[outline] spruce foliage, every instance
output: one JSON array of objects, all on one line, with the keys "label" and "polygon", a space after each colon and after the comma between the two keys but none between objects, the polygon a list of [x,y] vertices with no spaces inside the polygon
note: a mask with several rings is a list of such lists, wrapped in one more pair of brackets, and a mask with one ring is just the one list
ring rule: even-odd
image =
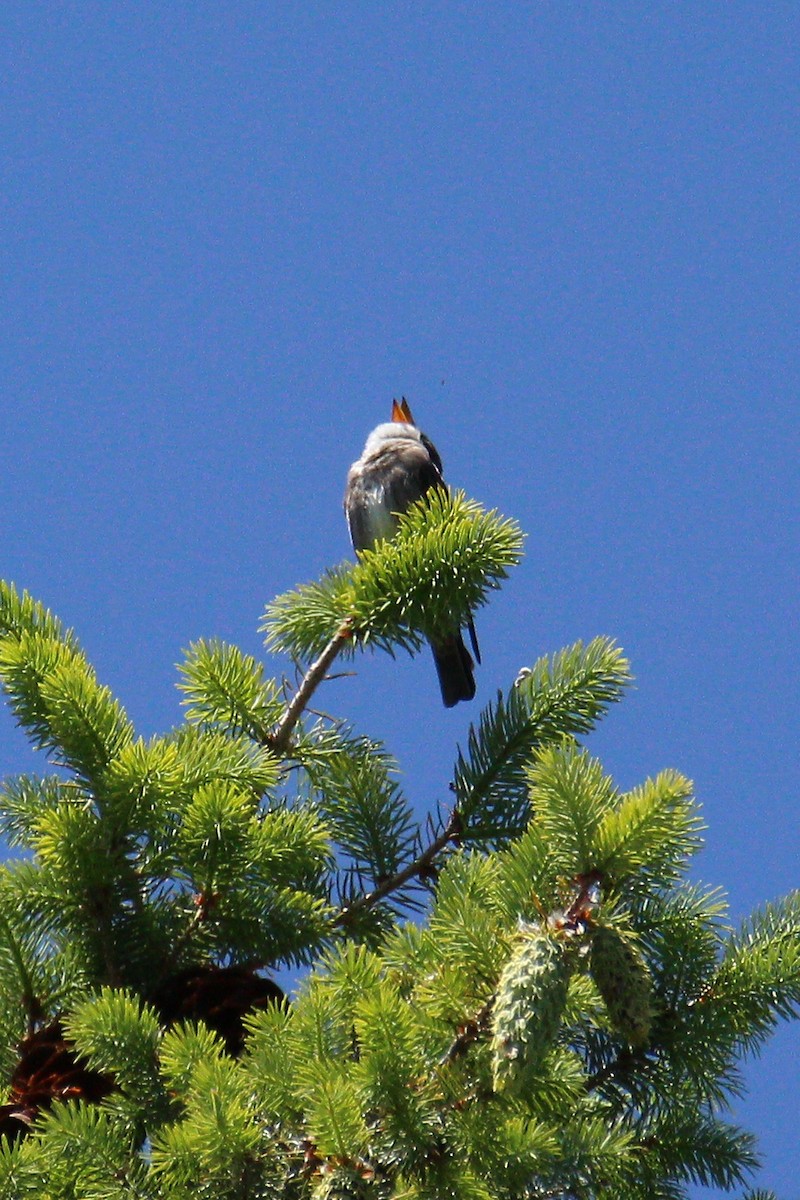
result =
[{"label": "spruce foliage", "polygon": [[[436,492],[404,516],[398,538],[273,601],[263,619],[269,645],[305,665],[293,690],[236,647],[208,640],[189,647],[181,671],[185,724],[148,742],[137,736],[121,705],[97,679],[75,637],[40,602],[0,583],[0,677],[12,713],[51,765],[44,774],[6,780],[0,792],[0,831],[19,856],[0,866],[0,1068],[7,1085],[0,1121],[0,1200],[46,1196],[59,1200],[346,1200],[679,1200],[692,1182],[742,1190],[758,1161],[752,1138],[724,1117],[740,1087],[739,1062],[800,1006],[800,899],[796,894],[765,908],[731,934],[720,894],[687,881],[687,864],[700,845],[701,819],[689,780],[670,770],[622,793],[580,742],[630,683],[628,663],[608,638],[577,644],[534,664],[478,714],[454,760],[452,791],[436,811],[418,815],[404,794],[390,752],[346,722],[313,714],[310,703],[335,658],[369,648],[414,651],[483,604],[521,555],[518,527],[459,495]],[[288,1000],[271,976],[287,967],[299,981]]]}]

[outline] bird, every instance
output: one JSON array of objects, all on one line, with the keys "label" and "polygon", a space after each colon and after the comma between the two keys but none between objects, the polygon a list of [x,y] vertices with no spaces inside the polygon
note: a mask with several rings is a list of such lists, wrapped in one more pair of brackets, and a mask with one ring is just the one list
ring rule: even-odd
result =
[{"label": "bird", "polygon": [[[448,490],[443,478],[441,457],[432,442],[416,425],[406,398],[393,401],[391,421],[379,425],[369,434],[360,458],[349,469],[344,498],[344,506],[352,543],[357,555],[382,540],[391,540],[397,531],[400,515],[432,488]],[[431,643],[443,704],[448,708],[473,698],[476,691],[473,660],[463,641],[460,628],[456,627],[453,632]],[[480,664],[480,654],[473,624],[470,618],[467,624],[476,661]]]}]

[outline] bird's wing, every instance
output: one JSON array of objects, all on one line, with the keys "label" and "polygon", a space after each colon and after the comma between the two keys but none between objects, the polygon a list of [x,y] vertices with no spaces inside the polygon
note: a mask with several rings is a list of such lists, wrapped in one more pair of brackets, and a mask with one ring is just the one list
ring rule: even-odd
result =
[{"label": "bird's wing", "polygon": [[412,445],[403,448],[402,452],[392,456],[385,478],[385,498],[390,511],[397,513],[405,512],[411,504],[418,500],[432,487],[445,487],[437,457],[435,461],[423,445]]},{"label": "bird's wing", "polygon": [[345,498],[345,509],[354,548],[358,551],[371,547],[375,541],[393,536],[397,523],[396,514],[405,512],[411,504],[422,497],[432,486],[444,487],[440,471],[423,445],[405,445],[389,445],[365,461],[361,460],[354,465],[349,473]]}]

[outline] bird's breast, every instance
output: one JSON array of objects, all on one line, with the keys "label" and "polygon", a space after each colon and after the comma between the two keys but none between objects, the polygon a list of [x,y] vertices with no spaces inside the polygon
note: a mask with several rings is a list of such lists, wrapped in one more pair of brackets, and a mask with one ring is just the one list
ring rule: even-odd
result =
[{"label": "bird's breast", "polygon": [[369,548],[377,541],[391,538],[397,529],[397,518],[388,501],[385,487],[377,483],[363,487],[359,499],[358,510],[356,518],[357,530],[353,528],[353,513],[350,521],[354,545],[357,550]]}]

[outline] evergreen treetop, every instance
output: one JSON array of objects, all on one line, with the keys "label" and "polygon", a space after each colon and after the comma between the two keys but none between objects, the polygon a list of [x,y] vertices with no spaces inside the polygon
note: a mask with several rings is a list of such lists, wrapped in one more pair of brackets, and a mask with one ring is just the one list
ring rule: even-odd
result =
[{"label": "evergreen treetop", "polygon": [[[420,818],[404,795],[388,750],[346,722],[314,715],[310,703],[336,657],[371,648],[412,651],[479,607],[521,557],[518,527],[458,494],[435,493],[404,516],[398,538],[273,601],[263,620],[269,646],[305,664],[295,689],[266,675],[263,663],[218,640],[193,644],[180,671],[186,723],[145,742],[91,668],[76,638],[38,601],[0,582],[0,678],[15,718],[52,764],[48,774],[5,780],[0,797],[0,830],[20,856],[0,867],[0,1068],[8,1085],[0,1129],[0,1200],[45,1196],[65,1200],[373,1197],[378,1200],[680,1200],[691,1183],[742,1188],[758,1162],[753,1139],[724,1115],[741,1088],[739,1065],[800,1002],[800,897],[790,895],[731,932],[721,894],[687,881],[687,864],[700,845],[701,819],[688,779],[667,770],[622,793],[580,742],[627,687],[631,674],[621,651],[604,637],[540,660],[483,708],[456,755],[448,803]],[[288,966],[300,974],[296,995],[285,998],[273,973]]]}]

